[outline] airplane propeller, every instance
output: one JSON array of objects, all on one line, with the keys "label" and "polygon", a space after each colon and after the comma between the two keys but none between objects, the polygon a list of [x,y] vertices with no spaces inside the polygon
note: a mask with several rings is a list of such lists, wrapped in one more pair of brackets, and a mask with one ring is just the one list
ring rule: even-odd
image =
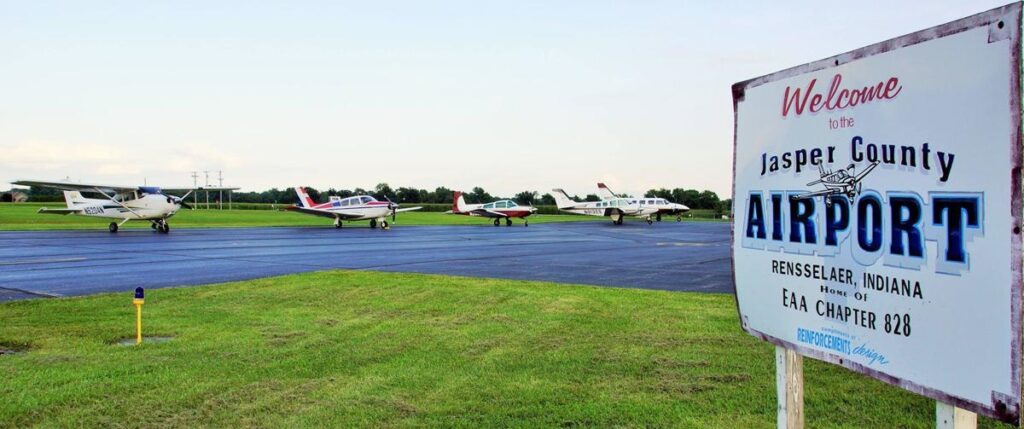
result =
[{"label": "airplane propeller", "polygon": [[390,204],[388,206],[391,211],[392,219],[392,223],[396,222],[397,213],[397,209],[398,205],[393,203],[386,195],[383,195],[384,199]]},{"label": "airplane propeller", "polygon": [[187,209],[194,210],[195,209],[182,198],[174,196],[167,196],[168,203],[172,204],[176,204],[182,207]]}]

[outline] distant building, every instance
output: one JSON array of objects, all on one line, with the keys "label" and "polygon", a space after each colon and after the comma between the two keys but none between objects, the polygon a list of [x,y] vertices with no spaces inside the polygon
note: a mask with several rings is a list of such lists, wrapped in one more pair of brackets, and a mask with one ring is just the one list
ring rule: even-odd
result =
[{"label": "distant building", "polygon": [[28,201],[28,196],[25,192],[13,191],[3,192],[5,193],[0,194],[0,202],[11,202],[20,203]]}]

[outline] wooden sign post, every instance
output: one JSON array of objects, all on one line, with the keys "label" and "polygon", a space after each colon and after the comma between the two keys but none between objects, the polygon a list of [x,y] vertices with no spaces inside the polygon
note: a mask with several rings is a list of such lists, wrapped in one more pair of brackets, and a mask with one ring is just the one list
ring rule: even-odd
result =
[{"label": "wooden sign post", "polygon": [[797,353],[780,346],[776,346],[776,379],[778,410],[777,417],[777,428],[782,429],[802,429],[804,425],[803,401],[804,397],[803,380],[803,357]]}]

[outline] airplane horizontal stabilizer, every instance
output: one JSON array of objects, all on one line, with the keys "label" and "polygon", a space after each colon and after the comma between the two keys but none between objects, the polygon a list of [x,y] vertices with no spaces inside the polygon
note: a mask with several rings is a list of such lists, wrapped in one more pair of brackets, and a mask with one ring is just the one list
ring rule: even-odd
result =
[{"label": "airplane horizontal stabilizer", "polygon": [[68,215],[69,214],[78,214],[84,210],[80,208],[76,209],[68,208],[49,208],[43,207],[38,210],[37,213],[48,214]]}]

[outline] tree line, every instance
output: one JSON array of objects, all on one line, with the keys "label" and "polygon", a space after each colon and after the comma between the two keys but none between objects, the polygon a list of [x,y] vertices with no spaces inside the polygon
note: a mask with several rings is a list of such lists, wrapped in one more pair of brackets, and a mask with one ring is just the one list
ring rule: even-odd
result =
[{"label": "tree line", "polygon": [[[386,183],[381,183],[370,189],[359,188],[349,189],[340,189],[330,188],[323,190],[310,187],[304,188],[315,201],[326,201],[331,195],[343,198],[358,195],[370,195],[380,200],[389,199],[397,203],[448,204],[453,203],[453,190],[442,186],[431,190],[408,187],[393,188]],[[701,191],[694,189],[679,188],[671,189],[649,189],[642,197],[649,198],[662,198],[685,205],[693,209],[711,209],[723,212],[730,210],[731,199],[721,200],[715,192],[707,190]],[[509,197],[493,195],[480,187],[475,187],[470,191],[463,194],[468,203],[479,203],[502,199],[509,199],[523,205],[555,205],[555,200],[552,194],[526,190]],[[274,188],[259,192],[233,192],[233,202],[244,203],[291,204],[297,200],[294,188]],[[63,194],[58,190],[48,188],[32,187],[27,191],[30,201],[47,202],[63,201]],[[587,194],[581,198],[577,195],[570,197],[578,201],[598,201],[602,199],[597,194]],[[621,197],[633,198],[632,194]]]}]

